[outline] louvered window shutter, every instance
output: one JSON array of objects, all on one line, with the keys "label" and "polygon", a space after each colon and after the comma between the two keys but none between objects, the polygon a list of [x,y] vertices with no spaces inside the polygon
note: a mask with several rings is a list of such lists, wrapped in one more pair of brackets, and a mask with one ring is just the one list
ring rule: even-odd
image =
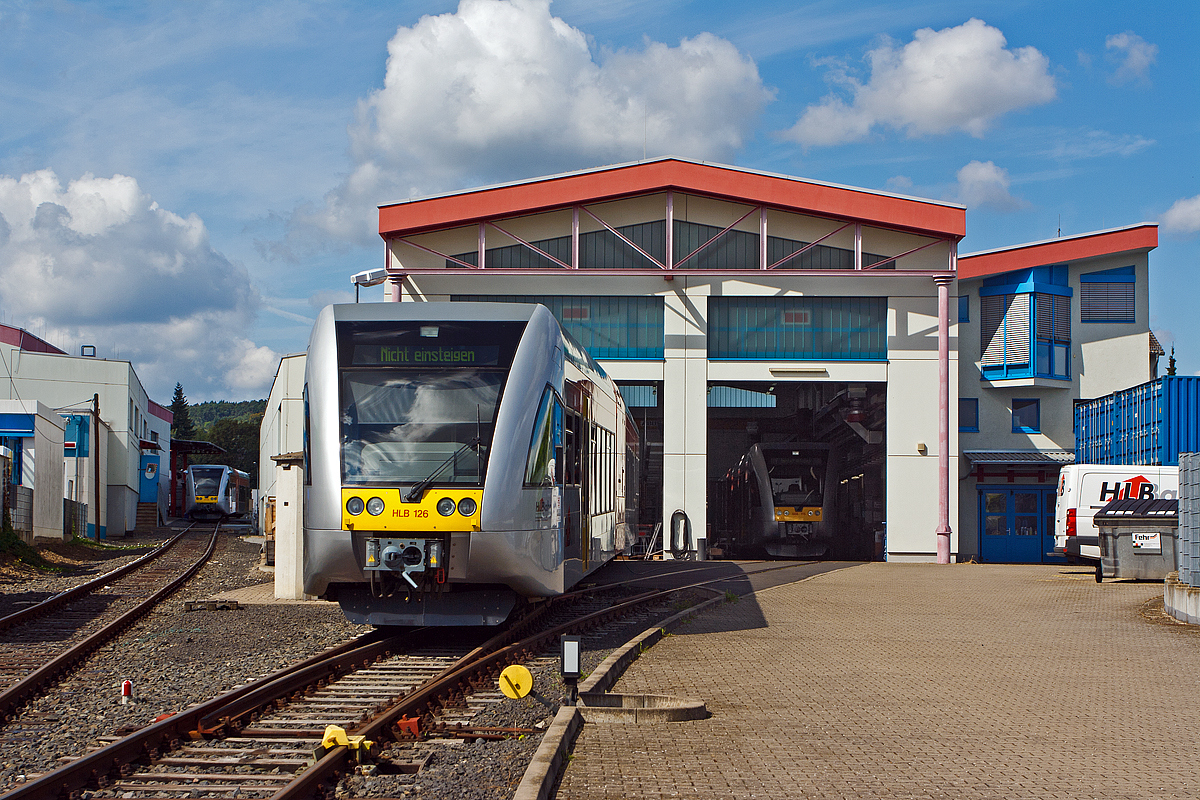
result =
[{"label": "louvered window shutter", "polygon": [[1135,322],[1134,283],[1129,282],[1121,283],[1087,282],[1081,284],[1081,321],[1086,322]]}]

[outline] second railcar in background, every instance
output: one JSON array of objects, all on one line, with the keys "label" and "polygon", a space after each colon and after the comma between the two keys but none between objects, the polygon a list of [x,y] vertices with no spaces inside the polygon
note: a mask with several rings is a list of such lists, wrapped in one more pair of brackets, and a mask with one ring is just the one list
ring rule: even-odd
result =
[{"label": "second railcar in background", "polygon": [[185,516],[194,519],[219,519],[245,516],[253,507],[249,477],[247,473],[222,465],[192,465],[187,468],[185,491]]},{"label": "second railcar in background", "polygon": [[834,502],[836,475],[832,448],[827,443],[755,443],[725,478],[723,529],[718,545],[729,555],[735,557],[820,558],[830,554],[836,530],[836,506]]},{"label": "second railcar in background", "polygon": [[633,543],[638,436],[615,384],[542,305],[410,302],[326,306],[314,326],[307,355],[304,396],[307,497],[304,528],[304,591],[338,601],[350,621],[385,626],[499,624],[522,597],[560,594]]}]

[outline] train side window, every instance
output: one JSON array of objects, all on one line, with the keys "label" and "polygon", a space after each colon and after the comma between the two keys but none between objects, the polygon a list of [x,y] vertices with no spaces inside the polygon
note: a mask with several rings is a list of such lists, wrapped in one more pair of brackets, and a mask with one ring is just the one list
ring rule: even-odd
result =
[{"label": "train side window", "polygon": [[310,444],[310,415],[308,386],[305,382],[302,393],[303,415],[302,440],[304,483],[307,485],[312,485],[310,463],[311,465]]},{"label": "train side window", "polygon": [[552,462],[554,455],[554,415],[556,401],[552,390],[548,387],[543,394],[537,413],[526,466],[524,486],[550,486],[554,477],[552,473]]}]

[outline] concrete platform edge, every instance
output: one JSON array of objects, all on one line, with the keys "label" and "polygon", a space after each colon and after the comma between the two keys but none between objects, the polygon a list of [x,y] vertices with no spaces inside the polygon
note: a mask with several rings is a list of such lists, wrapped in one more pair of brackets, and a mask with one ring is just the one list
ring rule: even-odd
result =
[{"label": "concrete platform edge", "polygon": [[1167,614],[1180,621],[1195,625],[1200,624],[1200,589],[1183,584],[1179,581],[1177,572],[1172,572],[1167,575],[1164,581],[1164,608]]},{"label": "concrete platform edge", "polygon": [[[560,708],[542,740],[514,795],[514,800],[547,800],[555,795],[559,776],[584,720],[577,707],[564,706]],[[627,667],[649,647],[658,642],[665,635],[702,612],[725,601],[724,594],[709,590],[718,595],[693,607],[677,613],[660,624],[643,632],[612,652],[578,687],[579,692],[605,692],[613,686]]]}]

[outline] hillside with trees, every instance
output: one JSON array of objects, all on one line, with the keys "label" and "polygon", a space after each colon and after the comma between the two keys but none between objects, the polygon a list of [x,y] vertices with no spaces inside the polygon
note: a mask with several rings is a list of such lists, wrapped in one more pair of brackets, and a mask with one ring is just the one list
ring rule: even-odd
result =
[{"label": "hillside with trees", "polygon": [[259,430],[266,404],[266,399],[236,402],[220,401],[209,401],[192,405],[188,404],[181,385],[177,384],[173,401],[170,408],[176,420],[172,426],[172,438],[206,441],[225,449],[224,455],[203,455],[203,463],[223,464],[249,473],[252,485],[257,485]]}]

